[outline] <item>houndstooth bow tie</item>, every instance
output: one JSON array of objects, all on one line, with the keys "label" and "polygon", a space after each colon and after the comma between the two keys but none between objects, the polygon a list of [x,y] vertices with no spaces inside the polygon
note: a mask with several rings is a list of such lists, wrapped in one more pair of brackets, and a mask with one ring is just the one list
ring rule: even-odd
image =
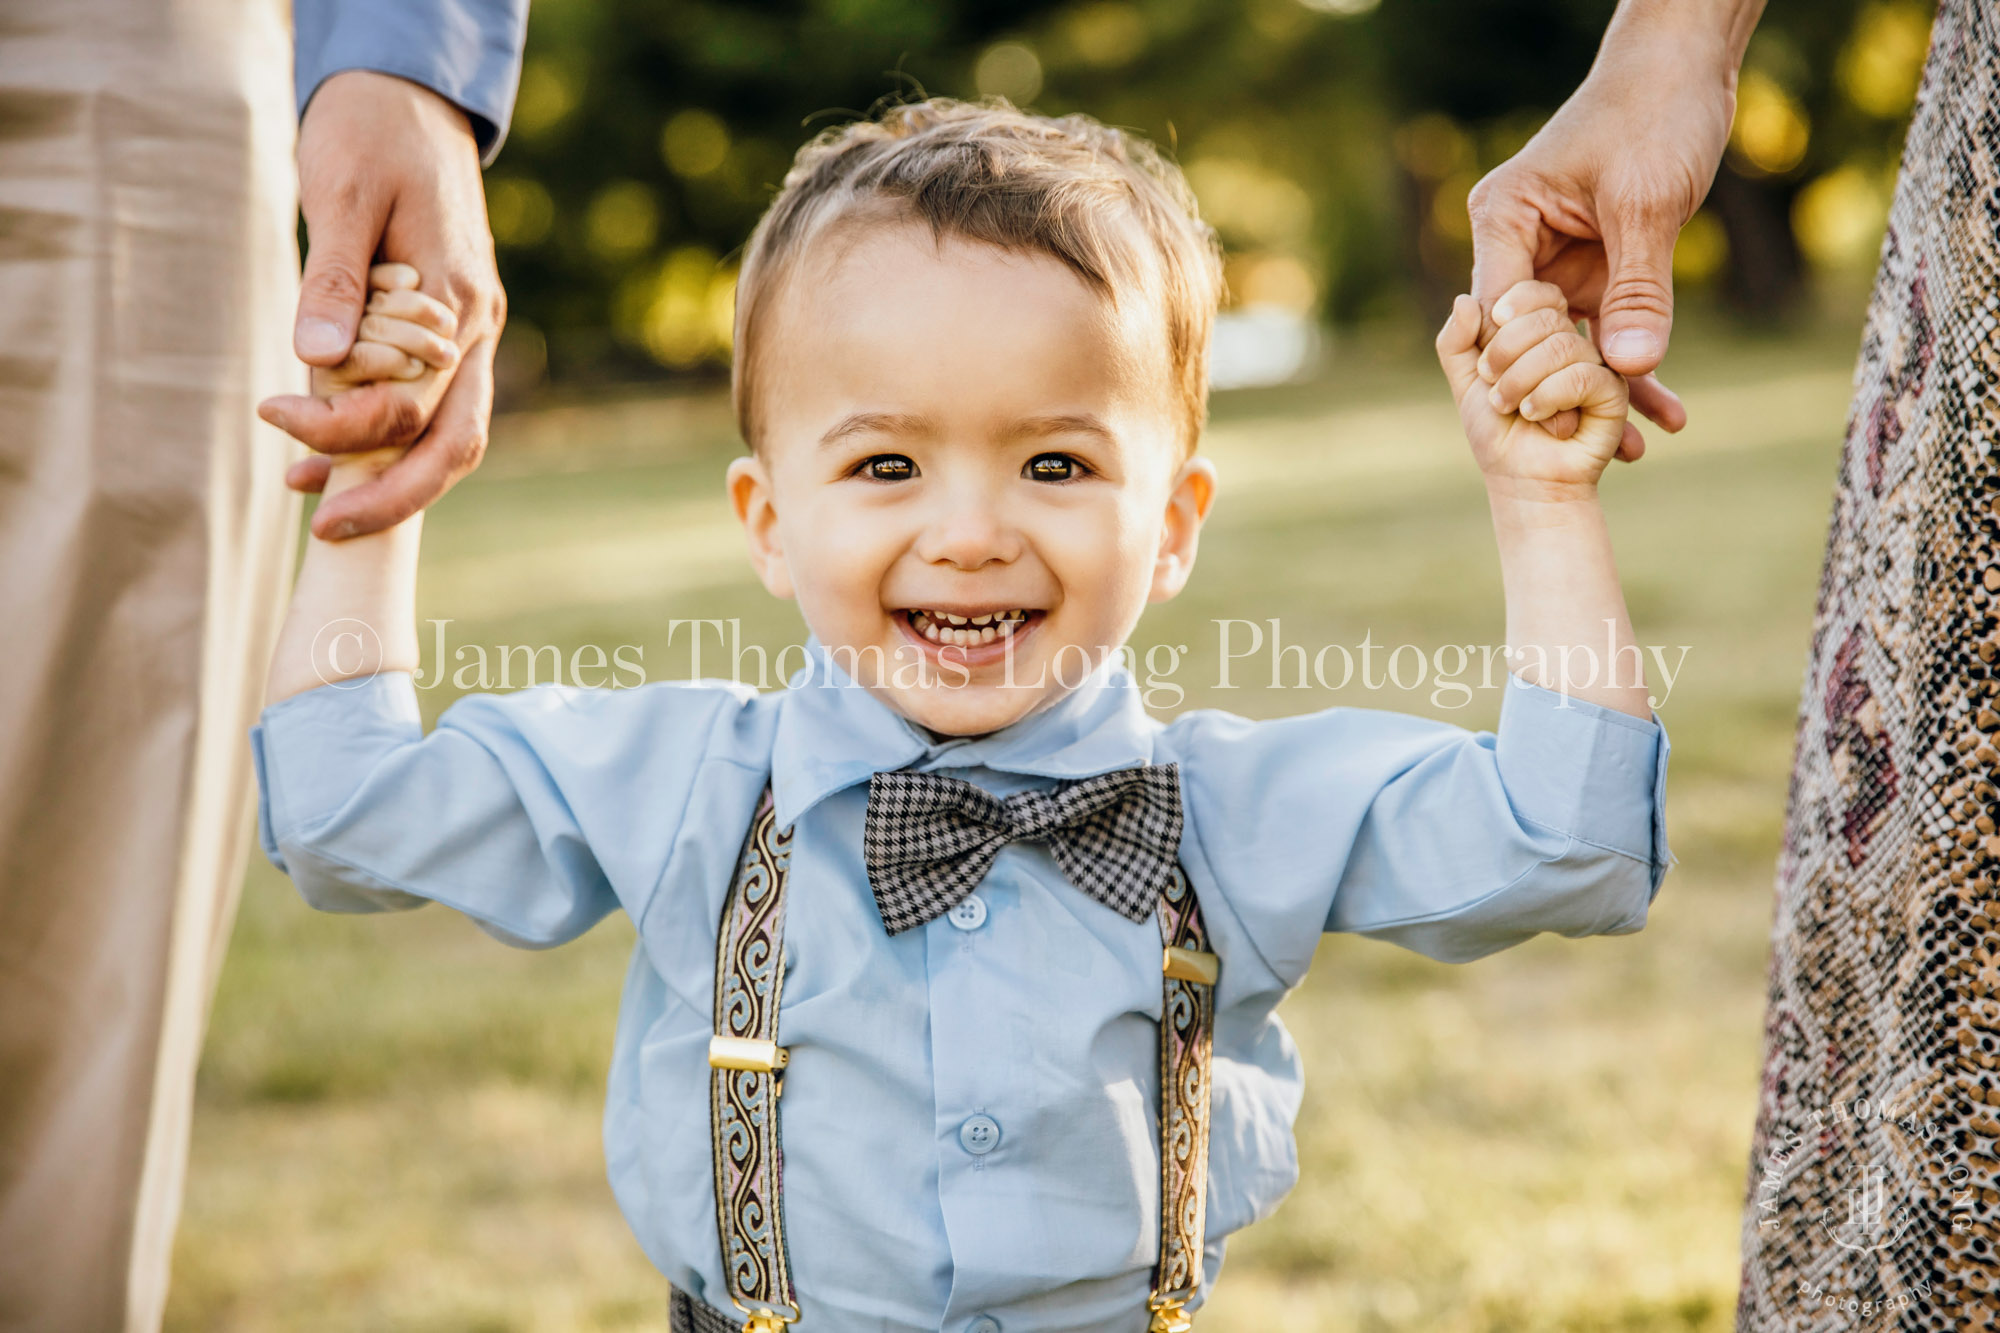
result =
[{"label": "houndstooth bow tie", "polygon": [[864,832],[864,851],[871,884],[883,922],[891,936],[919,926],[950,910],[980,884],[1001,849],[1010,841],[1044,842],[1071,882],[1093,898],[1135,921],[1146,920],[1175,874],[1183,823],[1177,766],[1171,763],[1118,770],[1061,785],[1051,793],[1029,791],[999,799],[960,779],[931,773],[879,772],[871,780]]}]

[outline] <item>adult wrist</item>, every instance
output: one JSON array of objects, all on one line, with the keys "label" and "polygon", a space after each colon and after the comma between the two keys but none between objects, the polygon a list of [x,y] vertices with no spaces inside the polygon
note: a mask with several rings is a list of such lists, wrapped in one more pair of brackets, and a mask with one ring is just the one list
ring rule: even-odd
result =
[{"label": "adult wrist", "polygon": [[1646,70],[1650,83],[1663,78],[1668,84],[1700,83],[1733,93],[1747,43],[1764,6],[1764,0],[1623,0],[1608,26],[1587,82],[1606,76],[1625,82],[1635,71]]},{"label": "adult wrist", "polygon": [[442,125],[463,133],[477,143],[474,114],[433,87],[409,75],[363,67],[335,70],[323,79],[302,111],[301,128],[315,116],[315,108],[334,107],[359,100],[372,108],[393,104],[411,110],[421,123]]}]

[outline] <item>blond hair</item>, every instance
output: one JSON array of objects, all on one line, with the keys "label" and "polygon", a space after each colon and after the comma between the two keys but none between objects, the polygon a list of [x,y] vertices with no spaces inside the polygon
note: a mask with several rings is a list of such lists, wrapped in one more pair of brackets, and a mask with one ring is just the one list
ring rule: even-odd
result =
[{"label": "blond hair", "polygon": [[927,224],[937,241],[957,237],[1055,257],[1115,305],[1121,290],[1154,288],[1161,299],[1172,381],[1184,427],[1184,447],[1192,450],[1206,417],[1208,342],[1223,288],[1220,247],[1180,170],[1148,142],[1080,114],[1052,118],[1020,111],[999,98],[980,103],[936,98],[892,107],[877,117],[825,130],[800,149],[777,195],[748,240],[737,284],[732,394],[740,432],[753,449],[760,447],[753,386],[758,372],[758,332],[774,294],[810,244],[834,223],[857,217],[901,217]]}]

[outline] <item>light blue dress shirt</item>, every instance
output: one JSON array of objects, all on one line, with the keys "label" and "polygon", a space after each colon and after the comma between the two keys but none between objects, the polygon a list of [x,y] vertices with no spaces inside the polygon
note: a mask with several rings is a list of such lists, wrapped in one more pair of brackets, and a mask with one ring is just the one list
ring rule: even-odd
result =
[{"label": "light blue dress shirt", "polygon": [[786,690],[766,694],[721,682],[659,683],[621,691],[550,687],[460,699],[425,736],[408,674],[313,690],[271,706],[255,730],[264,850],[317,909],[357,913],[445,903],[519,947],[555,946],[622,907],[639,932],[624,989],[604,1123],[610,1183],[643,1248],[672,1283],[726,1309],[711,1178],[707,1052],[717,920],[750,819],[768,779],[781,823],[795,826],[780,1042],[791,1050],[783,1113],[785,1218],[795,1280],[811,1327],[831,1333],[919,1330],[1140,1330],[1158,1244],[1157,1025],[1162,1003],[1158,924],[1129,920],[1073,888],[1041,845],[1008,845],[967,908],[893,938],[882,927],[860,852],[869,775],[905,767],[960,776],[1000,796],[1142,763],[1178,762],[1187,820],[1181,854],[1222,962],[1215,1025],[1206,1274],[1213,1282],[1226,1236],[1271,1212],[1295,1182],[1302,1062],[1273,1008],[1304,977],[1323,929],[1371,935],[1447,961],[1471,960],[1549,930],[1573,936],[1639,931],[1669,861],[1661,810],[1669,747],[1663,726],[1507,678],[1497,735],[1395,712],[1347,707],[1265,723],[1206,710],[1156,722],[1115,661],[1051,707],[991,736],[936,743],[817,655]]},{"label": "light blue dress shirt", "polygon": [[525,40],[529,0],[293,0],[294,66],[297,104],[301,115],[321,83],[335,73],[358,68],[398,76],[427,87],[459,106],[469,115],[484,163],[491,164],[503,141],[516,96]]}]

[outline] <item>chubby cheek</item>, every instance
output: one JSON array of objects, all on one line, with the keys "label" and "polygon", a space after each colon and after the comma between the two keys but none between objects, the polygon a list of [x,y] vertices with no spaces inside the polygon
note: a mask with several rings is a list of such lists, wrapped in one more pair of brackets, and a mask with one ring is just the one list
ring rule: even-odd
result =
[{"label": "chubby cheek", "polygon": [[802,616],[824,643],[835,644],[861,639],[872,640],[880,634],[882,583],[900,545],[891,527],[854,506],[809,504],[781,510],[787,566]]},{"label": "chubby cheek", "polygon": [[1043,525],[1035,543],[1056,574],[1063,591],[1067,639],[1095,646],[1122,642],[1145,607],[1159,538],[1157,515],[1128,493],[1086,513],[1062,515]]}]

